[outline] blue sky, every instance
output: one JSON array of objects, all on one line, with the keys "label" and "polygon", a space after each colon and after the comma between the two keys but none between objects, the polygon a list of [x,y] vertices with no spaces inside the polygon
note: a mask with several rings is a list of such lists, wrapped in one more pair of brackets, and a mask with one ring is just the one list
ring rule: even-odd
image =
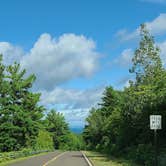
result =
[{"label": "blue sky", "polygon": [[41,103],[48,108],[54,108],[64,114],[71,127],[83,127],[85,118],[88,114],[90,108],[99,102],[105,87],[111,85],[117,89],[121,89],[128,84],[128,80],[133,78],[127,71],[131,65],[131,60],[134,50],[138,43],[138,32],[140,23],[146,23],[149,30],[156,38],[157,43],[161,49],[161,56],[164,66],[166,62],[166,0],[74,0],[30,0],[26,1],[18,0],[1,0],[0,25],[0,51],[4,56],[4,61],[7,65],[14,61],[21,63],[22,67],[27,69],[28,73],[34,73],[38,76],[32,91],[42,92]]}]

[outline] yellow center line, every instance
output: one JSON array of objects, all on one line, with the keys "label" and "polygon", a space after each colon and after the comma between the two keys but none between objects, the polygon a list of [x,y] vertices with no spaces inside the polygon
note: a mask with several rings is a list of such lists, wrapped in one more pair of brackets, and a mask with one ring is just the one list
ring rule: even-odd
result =
[{"label": "yellow center line", "polygon": [[46,162],[43,166],[46,166],[57,159],[58,158],[65,154],[66,153],[68,152],[63,152],[65,153],[62,153],[56,156],[50,160]]}]

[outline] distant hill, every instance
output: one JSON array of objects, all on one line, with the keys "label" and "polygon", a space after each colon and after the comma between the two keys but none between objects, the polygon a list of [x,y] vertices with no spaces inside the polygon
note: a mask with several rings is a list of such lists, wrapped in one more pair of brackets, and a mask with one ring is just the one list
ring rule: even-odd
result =
[{"label": "distant hill", "polygon": [[75,133],[79,134],[83,131],[83,127],[70,127],[70,130]]}]

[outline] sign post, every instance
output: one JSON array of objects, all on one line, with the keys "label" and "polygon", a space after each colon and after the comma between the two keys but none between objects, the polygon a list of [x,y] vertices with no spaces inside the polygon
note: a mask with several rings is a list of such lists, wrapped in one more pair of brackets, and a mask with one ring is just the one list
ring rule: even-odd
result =
[{"label": "sign post", "polygon": [[155,166],[159,165],[158,164],[158,157],[157,154],[158,156],[157,147],[157,130],[161,129],[162,127],[161,126],[161,122],[162,118],[161,115],[150,115],[150,129],[153,130],[154,130],[154,140],[155,154]]}]

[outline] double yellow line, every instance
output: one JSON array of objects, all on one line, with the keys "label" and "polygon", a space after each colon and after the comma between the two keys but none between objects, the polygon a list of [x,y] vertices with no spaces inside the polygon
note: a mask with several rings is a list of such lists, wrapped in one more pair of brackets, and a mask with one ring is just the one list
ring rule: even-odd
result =
[{"label": "double yellow line", "polygon": [[63,152],[65,153],[62,153],[56,156],[50,160],[46,162],[43,166],[48,166],[48,164],[49,164],[57,159],[66,153],[68,152]]}]

